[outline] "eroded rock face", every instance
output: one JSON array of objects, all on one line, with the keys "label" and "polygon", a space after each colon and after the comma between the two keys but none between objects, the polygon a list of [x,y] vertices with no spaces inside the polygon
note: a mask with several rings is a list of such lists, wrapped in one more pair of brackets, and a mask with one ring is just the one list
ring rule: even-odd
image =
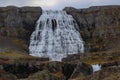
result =
[{"label": "eroded rock face", "polygon": [[[8,43],[12,43],[13,41],[13,44],[10,44],[6,45],[6,48],[13,47],[13,49],[22,48],[22,50],[27,50],[28,42],[29,44],[29,39],[31,34],[34,30],[35,26],[35,24],[40,15],[41,15],[42,11],[40,7],[23,7],[19,8],[21,7],[7,6],[9,7],[0,7],[0,39],[1,39],[0,43],[3,43],[2,45],[4,45],[3,40],[4,41],[9,39],[10,42]],[[1,49],[3,47],[1,46],[0,46]]]},{"label": "eroded rock face", "polygon": [[76,9],[71,7],[67,7],[63,10],[67,11],[67,13],[72,15],[75,19],[77,22],[79,26],[81,35],[82,35],[83,39],[85,42],[86,51],[98,51],[107,50],[118,47],[120,43],[119,41],[120,39],[119,34],[120,36],[120,31],[119,33],[120,27],[120,6],[94,6],[96,7],[92,7],[84,9]]},{"label": "eroded rock face", "polygon": [[[27,79],[28,77],[28,80],[30,79],[31,80],[34,78],[36,79],[43,78],[40,80],[44,80],[42,79],[45,78],[45,80],[66,80],[71,79],[75,77],[80,75],[81,74],[85,76],[92,74],[92,67],[89,65],[84,63],[80,63],[79,65],[76,63],[69,63],[65,62],[67,63],[61,62],[55,62],[51,61],[53,62],[43,61],[28,61],[30,62],[24,61],[25,62],[20,61],[22,62],[17,62],[9,64],[4,64],[4,62],[1,66],[0,64],[0,70],[10,73],[14,75],[19,79],[24,79],[22,78]],[[38,74],[41,77],[37,77]]]}]

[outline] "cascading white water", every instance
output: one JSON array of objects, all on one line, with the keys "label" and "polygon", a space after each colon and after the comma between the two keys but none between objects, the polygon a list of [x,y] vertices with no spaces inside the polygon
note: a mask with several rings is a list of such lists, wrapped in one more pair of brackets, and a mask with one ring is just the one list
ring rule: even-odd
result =
[{"label": "cascading white water", "polygon": [[101,70],[101,65],[97,64],[93,65],[92,64],[93,72],[95,72]]},{"label": "cascading white water", "polygon": [[78,26],[76,22],[71,15],[69,15],[64,11],[54,11],[48,10],[50,11],[43,11],[42,15],[40,17],[37,22],[37,25],[35,30],[32,34],[30,40],[30,44],[29,49],[30,55],[35,56],[45,57],[49,57],[52,61],[61,61],[62,58],[68,56],[66,55],[82,53],[84,52],[84,45],[82,39],[78,30]]}]

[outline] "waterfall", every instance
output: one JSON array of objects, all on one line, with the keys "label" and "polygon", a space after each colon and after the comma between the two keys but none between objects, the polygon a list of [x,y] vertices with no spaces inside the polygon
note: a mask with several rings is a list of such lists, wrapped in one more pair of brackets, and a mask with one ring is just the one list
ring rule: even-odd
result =
[{"label": "waterfall", "polygon": [[95,72],[101,70],[101,65],[97,64],[93,65],[92,64],[93,72]]},{"label": "waterfall", "polygon": [[82,53],[84,52],[84,46],[83,41],[79,32],[78,26],[76,22],[71,15],[69,15],[64,11],[54,11],[48,10],[50,11],[43,11],[42,15],[40,17],[37,22],[37,24],[35,30],[32,34],[30,38],[30,42],[29,49],[30,55],[35,56],[44,57],[48,57],[53,61],[62,61],[60,60],[68,55]]}]

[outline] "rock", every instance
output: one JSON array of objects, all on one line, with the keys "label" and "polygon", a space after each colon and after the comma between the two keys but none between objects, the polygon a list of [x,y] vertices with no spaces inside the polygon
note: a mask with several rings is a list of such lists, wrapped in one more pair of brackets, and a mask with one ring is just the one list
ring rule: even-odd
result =
[{"label": "rock", "polygon": [[[55,74],[51,74],[49,71],[45,70],[41,71],[40,71],[30,76],[29,76],[28,80],[65,80],[63,76],[62,75],[61,77],[59,73],[57,76]],[[60,77],[59,78],[59,76],[60,76]]]},{"label": "rock", "polygon": [[82,79],[82,76],[87,76],[92,74],[93,72],[91,65],[89,65],[85,63],[77,63],[76,67],[75,67],[73,72],[69,78],[70,79],[75,79],[73,78],[81,76]]},{"label": "rock", "polygon": [[90,75],[86,76],[80,75],[76,77],[75,77],[72,79],[70,80],[119,80],[120,78],[119,74],[120,76],[120,66],[110,66],[112,67],[108,67],[101,70],[93,73]]},{"label": "rock", "polygon": [[102,64],[102,68],[106,68],[114,66],[120,66],[120,61],[113,61],[115,62],[111,62]]},{"label": "rock", "polygon": [[[4,47],[4,44],[6,42],[2,43],[4,42],[2,41],[6,41],[7,44],[7,40],[9,39],[10,42],[8,42],[9,43],[13,43],[11,44],[5,45],[5,48],[1,46],[0,47],[1,48],[3,48],[3,50],[6,48],[11,51],[12,50],[27,51],[28,49],[29,41],[31,33],[34,31],[35,25],[35,24],[37,20],[40,16],[42,13],[42,9],[39,7],[18,7],[12,6],[9,6],[5,7],[0,7],[0,40],[1,38],[0,42]],[[8,48],[10,47],[8,46],[13,47],[12,49]]]},{"label": "rock", "polygon": [[14,75],[19,79],[29,79],[27,80],[31,79],[30,80],[34,77],[39,78],[35,75],[40,75],[41,77],[42,78],[43,78],[42,75],[43,77],[45,73],[46,74],[49,76],[45,76],[45,78],[45,79],[49,77],[50,79],[51,80],[52,77],[52,80],[67,80],[71,78],[73,78],[80,75],[81,74],[85,76],[90,75],[92,72],[92,67],[90,65],[83,63],[75,64],[77,63],[67,62],[69,63],[65,62],[57,62],[41,61],[30,61],[32,60],[26,61],[24,61],[20,60],[22,61],[17,61],[12,63],[6,64],[7,63],[2,63],[0,66],[1,66],[1,70],[3,70]]},{"label": "rock", "polygon": [[8,73],[4,71],[0,70],[0,80],[17,80],[17,77],[14,75],[10,73]]},{"label": "rock", "polygon": [[[38,72],[38,73],[44,70],[50,71],[49,72],[49,73],[59,78],[64,78],[62,77],[66,78],[65,77],[63,74],[62,70],[62,66],[64,66],[64,64],[59,62],[55,62],[41,61],[26,61],[22,62],[24,61],[20,61],[15,63],[9,64],[5,64],[5,63],[1,65],[3,71],[4,69],[5,71],[13,74],[17,76],[18,79],[28,78],[29,75],[30,77],[30,75]],[[69,65],[72,66],[72,65],[73,64]]]},{"label": "rock", "polygon": [[72,54],[74,55],[69,55],[61,60],[63,61],[61,62],[72,62],[76,63],[80,61],[82,57],[82,54]]},{"label": "rock", "polygon": [[98,72],[94,73],[90,76],[83,80],[119,80],[120,78],[119,74],[120,76],[120,67],[110,67],[105,69],[104,69]]},{"label": "rock", "polygon": [[120,42],[119,44],[120,36],[119,38],[120,32],[119,33],[120,25],[120,6],[94,6],[89,8],[83,9],[76,9],[71,7],[67,7],[64,9],[68,14],[72,15],[77,22],[79,26],[79,30],[81,34],[83,39],[85,42],[86,51],[90,52],[101,51],[108,50],[119,47]]},{"label": "rock", "polygon": [[[79,30],[85,42],[85,48],[87,52],[92,51],[90,52],[98,51],[109,50],[114,48],[119,47],[119,42],[120,38],[119,37],[120,33],[119,32],[120,20],[120,16],[119,12],[120,10],[120,6],[92,6],[92,7],[84,9],[76,9],[71,7],[67,7],[64,9],[67,13],[72,15],[78,23],[80,30]],[[3,41],[6,39],[4,38],[9,39],[10,42],[7,43],[12,43],[12,45],[5,45],[7,49],[6,49],[1,46],[0,47],[3,50],[1,51],[12,50],[17,50],[19,49],[24,51],[28,51],[29,39],[31,34],[34,30],[36,21],[40,16],[42,13],[42,11],[40,7],[21,7],[9,6],[7,7],[0,7],[0,43],[3,43]],[[8,46],[12,47],[12,49],[11,50]],[[3,45],[5,44],[1,44]]]}]

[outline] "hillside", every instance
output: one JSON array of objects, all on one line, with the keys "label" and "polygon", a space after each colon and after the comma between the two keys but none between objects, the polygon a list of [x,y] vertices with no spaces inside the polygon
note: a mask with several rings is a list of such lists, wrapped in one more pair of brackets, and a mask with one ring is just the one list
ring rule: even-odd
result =
[{"label": "hillside", "polygon": [[36,22],[40,15],[41,15],[42,11],[40,7],[21,7],[9,6],[7,7],[0,7],[0,52],[11,51],[23,51],[28,53],[28,48],[30,36],[33,31],[34,31],[35,25]]},{"label": "hillside", "polygon": [[76,9],[71,7],[67,7],[63,10],[67,11],[67,13],[72,15],[78,23],[79,27],[80,30],[79,30],[83,38],[83,39],[85,42],[86,51],[91,52],[102,51],[114,49],[118,49],[119,51],[120,47],[119,45],[120,43],[120,36],[119,38],[120,32],[119,33],[120,29],[120,6],[94,6],[89,8],[83,9]]},{"label": "hillside", "polygon": [[[29,48],[30,37],[31,33],[35,30],[36,22],[41,15],[43,10],[39,7],[21,7],[10,6],[6,7],[0,7],[0,80],[69,80],[67,79],[74,80],[119,80],[120,78],[119,73],[120,75],[120,21],[120,6],[93,6],[89,8],[80,9],[76,9],[71,7],[67,7],[63,9],[69,14],[73,16],[73,17],[77,22],[79,27],[78,31],[80,32],[85,44],[85,50],[84,54],[69,55],[60,62],[55,61],[51,61],[47,58],[34,57],[29,55],[28,46]],[[93,72],[92,64],[97,64],[101,65],[102,70],[95,72]]]}]

